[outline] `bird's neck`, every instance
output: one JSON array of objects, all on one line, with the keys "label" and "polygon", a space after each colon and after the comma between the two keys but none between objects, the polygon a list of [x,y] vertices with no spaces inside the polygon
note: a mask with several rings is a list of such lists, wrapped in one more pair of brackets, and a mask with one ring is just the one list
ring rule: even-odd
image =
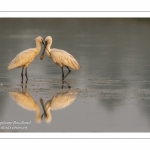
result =
[{"label": "bird's neck", "polygon": [[40,117],[41,113],[39,106],[36,106],[36,111],[35,109],[36,113],[36,119],[39,123],[40,121],[40,119],[41,115]]},{"label": "bird's neck", "polygon": [[51,43],[48,43],[46,47],[46,53],[49,58],[51,54]]},{"label": "bird's neck", "polygon": [[47,117],[46,121],[49,122],[51,122],[52,118],[52,116],[50,110],[50,106],[46,111]]},{"label": "bird's neck", "polygon": [[36,42],[36,55],[38,55],[40,53],[41,49],[41,43],[40,42]]}]

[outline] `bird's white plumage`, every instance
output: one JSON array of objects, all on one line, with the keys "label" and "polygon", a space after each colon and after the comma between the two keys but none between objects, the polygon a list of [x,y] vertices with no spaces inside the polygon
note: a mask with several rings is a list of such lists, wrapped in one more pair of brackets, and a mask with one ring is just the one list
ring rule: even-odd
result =
[{"label": "bird's white plumage", "polygon": [[75,58],[70,54],[63,50],[54,49],[50,49],[52,50],[51,53],[51,57],[54,62],[61,67],[69,67],[75,70],[79,70],[80,68],[80,66]]},{"label": "bird's white plumage", "polygon": [[25,66],[27,68],[29,64],[33,61],[35,57],[35,53],[34,49],[27,49],[29,50],[25,50],[19,53],[10,63],[8,67],[8,70],[10,70],[15,68],[19,68],[23,66]]},{"label": "bird's white plumage", "polygon": [[69,67],[75,70],[79,70],[80,68],[80,66],[76,59],[69,53],[67,51],[55,48],[50,48],[52,43],[52,38],[51,36],[47,36],[45,39],[45,40],[47,43],[46,49],[46,53],[48,57],[51,57],[54,62],[55,63],[61,67]]},{"label": "bird's white plumage", "polygon": [[28,66],[34,59],[39,53],[41,49],[41,43],[43,40],[43,38],[39,36],[39,37],[36,38],[36,48],[32,48],[25,50],[21,52],[17,55],[16,56],[10,63],[8,67],[8,71],[9,70],[16,68],[24,67],[27,68]]}]

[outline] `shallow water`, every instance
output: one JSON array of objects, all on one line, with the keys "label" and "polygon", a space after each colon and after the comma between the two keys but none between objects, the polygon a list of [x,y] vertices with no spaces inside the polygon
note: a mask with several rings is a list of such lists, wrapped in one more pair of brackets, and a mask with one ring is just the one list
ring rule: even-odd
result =
[{"label": "shallow water", "polygon": [[[1,57],[0,62],[0,130],[7,132],[150,132],[150,126],[150,51],[150,19],[64,19],[12,19],[0,19],[0,32],[1,48],[0,53]],[[40,35],[44,38],[48,35],[53,36],[53,42],[52,47],[63,49],[69,52],[77,59],[81,66],[79,71],[72,70],[71,74],[66,78],[66,82],[71,86],[70,90],[65,83],[62,90],[61,73],[61,69],[49,58],[45,56],[44,60],[40,61],[40,55],[35,59],[28,69],[29,80],[26,86],[21,87],[21,69],[14,69],[8,72],[7,67],[10,61],[22,50],[35,46],[34,38]],[[51,107],[48,111],[50,118],[48,123],[47,119],[43,114],[43,110],[39,99],[43,100],[44,105],[49,102]],[[43,116],[40,122],[35,110],[40,110],[40,116]],[[69,92],[68,100],[64,100],[62,96]],[[70,99],[70,93],[73,93],[73,100]],[[60,98],[56,100],[57,96]]]}]

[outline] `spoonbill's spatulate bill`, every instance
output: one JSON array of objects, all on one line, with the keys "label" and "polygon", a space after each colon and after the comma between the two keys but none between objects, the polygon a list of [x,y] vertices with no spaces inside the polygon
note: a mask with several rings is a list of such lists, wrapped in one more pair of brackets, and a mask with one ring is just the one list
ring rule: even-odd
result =
[{"label": "spoonbill's spatulate bill", "polygon": [[[45,117],[47,117],[47,114],[44,106],[43,99],[41,97],[40,102],[41,103],[44,113]],[[43,117],[42,115],[41,118]]]},{"label": "spoonbill's spatulate bill", "polygon": [[[79,70],[80,68],[80,66],[76,59],[70,54],[67,52],[63,50],[54,48],[51,48],[52,42],[52,38],[51,36],[47,36],[45,39],[45,46],[43,50],[42,54],[40,58],[42,60],[44,57],[44,52],[46,51],[47,56],[52,58],[52,59],[54,62],[55,63],[59,66],[61,67],[62,71],[62,80],[63,80],[68,76],[71,71],[70,68],[71,68],[75,70]],[[66,67],[68,70],[68,72],[65,76],[64,74],[63,67]]]},{"label": "spoonbill's spatulate bill", "polygon": [[35,48],[31,48],[23,51],[18,54],[10,63],[8,67],[8,70],[15,69],[13,68],[18,68],[22,67],[21,78],[22,76],[22,84],[23,82],[23,71],[25,67],[26,84],[28,80],[27,69],[29,65],[40,52],[41,50],[41,42],[44,46],[43,38],[40,36],[39,36],[35,39],[36,45],[36,47]]}]

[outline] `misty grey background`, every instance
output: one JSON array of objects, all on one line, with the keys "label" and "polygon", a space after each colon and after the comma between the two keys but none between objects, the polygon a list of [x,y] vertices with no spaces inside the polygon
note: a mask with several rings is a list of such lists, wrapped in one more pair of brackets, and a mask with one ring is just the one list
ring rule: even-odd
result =
[{"label": "misty grey background", "polygon": [[[0,57],[1,55],[0,64],[0,122],[9,121],[31,121],[26,130],[0,130],[8,132],[54,132],[150,132],[150,58],[150,19],[126,18],[79,18],[26,18],[22,19],[8,18],[0,18]],[[20,52],[28,48],[35,47],[34,39],[39,35],[44,38],[48,35],[52,36],[53,40],[52,47],[66,50],[70,53],[77,59],[81,66],[81,70],[77,71],[72,70],[71,74],[65,79],[72,88],[68,89],[66,85],[61,90],[61,70],[58,66],[54,64],[52,60],[45,55],[44,60],[40,60],[40,53],[29,67],[28,70],[29,81],[27,85],[27,89],[29,93],[39,105],[42,111],[40,103],[40,98],[44,99],[44,104],[59,92],[71,90],[78,90],[78,94],[76,100],[66,108],[53,111],[51,111],[52,117],[52,121],[47,124],[44,117],[41,123],[37,123],[35,119],[35,112],[23,108],[16,103],[8,94],[9,91],[22,91],[21,84],[21,69],[14,69],[8,72],[7,67],[10,61]],[[27,126],[25,125],[17,125],[20,126]]]}]

